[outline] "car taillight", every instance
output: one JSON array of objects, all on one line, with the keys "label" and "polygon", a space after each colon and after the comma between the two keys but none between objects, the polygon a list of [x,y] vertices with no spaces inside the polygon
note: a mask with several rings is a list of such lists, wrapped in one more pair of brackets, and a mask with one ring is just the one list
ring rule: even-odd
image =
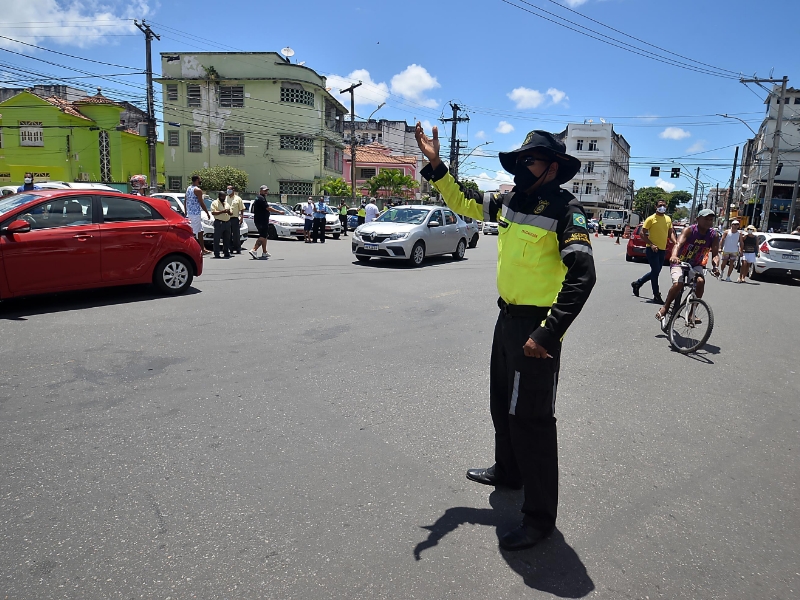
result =
[{"label": "car taillight", "polygon": [[764,241],[760,247],[759,249],[761,253],[765,254],[769,254],[769,250],[768,245],[766,241]]},{"label": "car taillight", "polygon": [[182,220],[175,225],[176,228],[183,230],[187,232],[193,236],[194,232],[190,221],[186,220]]}]

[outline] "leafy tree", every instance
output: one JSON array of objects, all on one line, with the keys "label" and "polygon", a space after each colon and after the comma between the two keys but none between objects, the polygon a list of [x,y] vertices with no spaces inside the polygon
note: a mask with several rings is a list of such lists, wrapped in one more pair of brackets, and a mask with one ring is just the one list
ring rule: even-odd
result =
[{"label": "leafy tree", "polygon": [[480,190],[477,183],[472,180],[465,180],[460,182],[465,190],[472,190],[482,195],[484,193],[483,190]]},{"label": "leafy tree", "polygon": [[669,203],[670,198],[668,193],[659,187],[643,187],[638,190],[635,195],[632,209],[642,215],[647,216],[654,212],[658,201],[662,200]]},{"label": "leafy tree", "polygon": [[416,188],[419,184],[413,177],[403,174],[402,171],[394,169],[383,169],[373,177],[365,181],[365,185],[373,196],[377,196],[379,191],[383,191],[383,196],[396,195],[402,195],[405,190]]},{"label": "leafy tree", "polygon": [[668,203],[668,211],[670,214],[674,214],[680,204],[685,204],[691,202],[693,196],[688,192],[684,190],[679,190],[671,193]]},{"label": "leafy tree", "polygon": [[689,209],[682,206],[678,206],[672,214],[672,218],[676,221],[681,219],[688,218],[689,214]]},{"label": "leafy tree", "polygon": [[329,176],[322,184],[320,188],[323,193],[332,196],[351,196],[352,192],[351,188],[342,177],[336,178]]},{"label": "leafy tree", "polygon": [[199,175],[201,179],[201,186],[204,191],[224,191],[228,185],[232,185],[236,190],[242,191],[246,190],[248,180],[248,176],[246,172],[231,166],[214,166],[193,171],[190,175]]}]

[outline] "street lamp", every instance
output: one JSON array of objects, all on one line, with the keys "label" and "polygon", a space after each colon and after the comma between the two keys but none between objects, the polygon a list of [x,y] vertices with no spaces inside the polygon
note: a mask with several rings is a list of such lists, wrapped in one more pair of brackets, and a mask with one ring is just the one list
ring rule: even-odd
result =
[{"label": "street lamp", "polygon": [[721,114],[717,113],[716,116],[720,116],[726,118],[735,119],[739,121],[747,127],[753,134],[757,136],[757,132],[753,130],[747,122],[740,118],[735,116],[733,116],[726,114]]},{"label": "street lamp", "polygon": [[488,141],[474,147],[472,151],[471,151],[463,158],[458,161],[462,163],[474,153],[474,151],[483,146],[493,143],[492,141]]},{"label": "street lamp", "polygon": [[369,116],[367,119],[367,121],[371,120],[372,116],[379,110],[383,107],[385,106],[385,102],[378,105],[378,106]]}]

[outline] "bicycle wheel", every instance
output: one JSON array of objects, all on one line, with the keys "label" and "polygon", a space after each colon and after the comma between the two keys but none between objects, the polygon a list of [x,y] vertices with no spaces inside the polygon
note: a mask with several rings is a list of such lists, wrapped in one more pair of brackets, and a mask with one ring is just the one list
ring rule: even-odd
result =
[{"label": "bicycle wheel", "polygon": [[681,353],[687,354],[698,350],[706,343],[710,336],[714,325],[714,319],[713,312],[709,305],[702,299],[692,298],[682,304],[671,320],[669,326],[669,340],[674,349]]}]

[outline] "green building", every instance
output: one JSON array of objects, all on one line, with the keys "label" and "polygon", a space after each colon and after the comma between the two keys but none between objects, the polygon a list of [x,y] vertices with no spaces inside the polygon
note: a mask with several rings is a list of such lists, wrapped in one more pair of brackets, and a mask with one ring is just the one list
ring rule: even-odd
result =
[{"label": "green building", "polygon": [[[126,108],[102,95],[99,90],[96,95],[82,98],[71,102],[59,97],[44,98],[27,91],[23,91],[0,103],[0,184],[21,184],[26,172],[33,172],[35,181],[79,181],[105,183],[127,192],[131,175],[149,174],[149,153],[146,138],[120,124],[120,115]],[[163,187],[163,143],[159,142],[157,148],[159,182]]]},{"label": "green building", "polygon": [[347,109],[326,90],[326,79],[308,67],[290,62],[277,53],[161,53],[161,78],[166,149],[165,170],[168,190],[184,190],[193,171],[212,166],[231,166],[247,171],[249,191],[256,191],[260,185],[267,184],[271,193],[308,195],[319,191],[320,182],[329,176],[341,177],[343,172],[343,151],[342,122]]}]

